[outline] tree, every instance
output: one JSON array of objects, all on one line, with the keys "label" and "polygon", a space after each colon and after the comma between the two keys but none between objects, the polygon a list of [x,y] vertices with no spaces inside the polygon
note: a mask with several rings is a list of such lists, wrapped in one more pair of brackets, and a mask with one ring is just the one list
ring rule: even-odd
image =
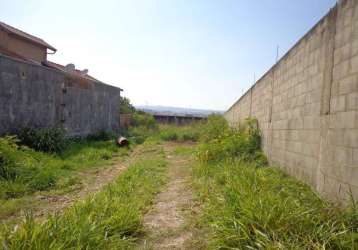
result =
[{"label": "tree", "polygon": [[131,104],[129,98],[125,97],[122,97],[121,95],[120,100],[120,104],[119,102],[120,108],[120,113],[123,114],[130,114],[135,112],[136,111],[135,107]]}]

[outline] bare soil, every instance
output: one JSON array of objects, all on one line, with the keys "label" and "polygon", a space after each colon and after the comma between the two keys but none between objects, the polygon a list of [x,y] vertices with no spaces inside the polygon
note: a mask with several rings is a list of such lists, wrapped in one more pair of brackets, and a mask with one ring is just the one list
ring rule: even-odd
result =
[{"label": "bare soil", "polygon": [[152,208],[144,217],[144,227],[147,235],[141,244],[140,249],[190,249],[186,244],[191,241],[193,234],[188,225],[190,215],[193,205],[193,198],[190,181],[192,158],[191,154],[179,154],[174,151],[179,146],[192,147],[192,144],[166,143],[164,149],[168,164],[168,182],[162,192],[157,195]]}]

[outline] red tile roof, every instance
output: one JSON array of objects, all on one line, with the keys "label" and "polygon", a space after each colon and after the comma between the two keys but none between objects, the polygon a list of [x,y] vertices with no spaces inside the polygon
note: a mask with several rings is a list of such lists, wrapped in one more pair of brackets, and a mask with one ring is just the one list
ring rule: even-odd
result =
[{"label": "red tile roof", "polygon": [[22,31],[11,26],[0,21],[0,28],[1,28],[10,33],[18,36],[24,39],[32,42],[36,44],[41,45],[55,52],[56,50],[55,48],[43,40],[39,38]]}]

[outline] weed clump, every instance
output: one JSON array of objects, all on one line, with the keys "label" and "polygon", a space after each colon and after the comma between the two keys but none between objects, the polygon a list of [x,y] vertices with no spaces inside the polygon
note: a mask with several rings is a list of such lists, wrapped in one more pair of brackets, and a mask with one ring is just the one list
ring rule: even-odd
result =
[{"label": "weed clump", "polygon": [[37,129],[29,128],[25,128],[19,131],[18,138],[20,143],[29,147],[35,150],[50,153],[58,153],[64,150],[67,142],[64,129],[60,128],[47,128]]},{"label": "weed clump", "polygon": [[217,115],[209,116],[207,125],[204,128],[202,135],[201,143],[198,148],[197,156],[199,160],[204,163],[213,162],[231,158],[240,158],[247,161],[254,162],[259,166],[263,166],[267,165],[267,160],[261,149],[261,136],[257,121],[254,119],[247,119],[244,124],[237,128],[230,128],[224,118]]},{"label": "weed clump", "polygon": [[159,128],[158,134],[157,136],[159,140],[166,141],[176,141],[180,142],[189,141],[195,142],[199,140],[200,137],[202,132],[202,128],[204,127],[204,123],[200,122],[193,122],[193,123],[186,125],[182,126],[170,125],[168,124],[164,125],[160,125]]},{"label": "weed clump", "polygon": [[123,131],[125,136],[131,140],[134,144],[141,144],[148,138],[152,136],[157,133],[158,129],[158,126],[153,116],[149,114],[139,111],[135,111],[137,112],[133,113],[131,125],[126,131]]}]

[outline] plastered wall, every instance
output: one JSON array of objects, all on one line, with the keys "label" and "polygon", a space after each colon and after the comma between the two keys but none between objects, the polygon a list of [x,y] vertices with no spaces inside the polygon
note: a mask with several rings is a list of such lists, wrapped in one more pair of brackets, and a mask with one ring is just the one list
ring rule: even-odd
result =
[{"label": "plastered wall", "polygon": [[45,61],[47,58],[47,48],[44,47],[39,45],[34,44],[28,41],[25,41],[15,35],[9,34],[6,32],[0,29],[0,47],[4,48],[5,49],[16,53],[20,55],[33,60],[39,62]]},{"label": "plastered wall", "polygon": [[75,78],[62,72],[51,69],[45,67],[24,62],[4,56],[0,56],[0,135],[17,132],[21,128],[28,127],[41,128],[48,127],[61,126],[66,129],[68,136],[83,136],[103,130],[112,131],[117,131],[119,128],[119,105],[120,89],[103,83]]},{"label": "plastered wall", "polygon": [[342,0],[318,23],[275,65],[225,113],[225,117],[233,126],[242,121],[249,116],[257,118],[263,135],[262,142],[263,148],[269,159],[271,164],[276,165],[288,173],[307,183],[323,196],[333,201],[346,202],[350,199],[351,193],[358,201],[358,1],[350,0]]}]

